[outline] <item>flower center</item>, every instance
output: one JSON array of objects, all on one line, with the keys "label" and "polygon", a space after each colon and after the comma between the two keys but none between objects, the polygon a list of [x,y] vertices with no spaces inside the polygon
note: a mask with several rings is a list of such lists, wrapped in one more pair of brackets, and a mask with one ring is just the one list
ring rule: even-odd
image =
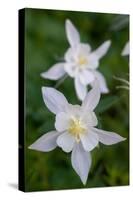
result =
[{"label": "flower center", "polygon": [[78,60],[78,64],[81,68],[82,67],[88,63],[88,61],[86,57],[82,55],[79,55]]},{"label": "flower center", "polygon": [[80,135],[85,133],[86,129],[85,124],[84,126],[83,122],[79,119],[74,118],[70,120],[70,124],[68,130],[68,132],[74,136],[77,142],[81,141],[80,140]]}]

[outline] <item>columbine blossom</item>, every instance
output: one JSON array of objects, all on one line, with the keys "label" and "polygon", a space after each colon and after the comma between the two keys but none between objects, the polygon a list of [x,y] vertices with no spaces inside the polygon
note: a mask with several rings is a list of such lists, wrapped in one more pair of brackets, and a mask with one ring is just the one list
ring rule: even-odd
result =
[{"label": "columbine blossom", "polygon": [[100,142],[106,145],[111,145],[125,140],[126,139],[115,133],[102,130],[96,128],[98,123],[97,118],[94,112],[94,110],[98,103],[100,98],[100,92],[99,87],[94,86],[94,87],[87,95],[81,105],[81,106],[77,105],[73,105],[69,104],[67,100],[63,94],[53,88],[47,87],[43,87],[42,90],[43,99],[47,107],[50,111],[56,115],[55,120],[55,130],[49,132],[45,134],[32,144],[29,148],[40,151],[46,152],[50,151],[54,149],[58,146],[62,148],[66,153],[72,152],[71,155],[71,160],[72,166],[81,179],[81,180],[85,185],[87,180],[88,175],[91,165],[91,156],[90,151],[92,151],[98,144]]},{"label": "columbine blossom", "polygon": [[122,56],[126,56],[129,55],[129,40],[124,47],[122,52]]},{"label": "columbine blossom", "polygon": [[41,76],[44,78],[53,80],[57,80],[59,79],[67,73],[70,77],[74,78],[74,83],[77,95],[80,100],[84,100],[85,97],[87,93],[87,85],[89,84],[93,87],[95,83],[95,81],[99,81],[100,91],[102,93],[108,93],[108,89],[105,78],[104,77],[97,69],[98,68],[100,59],[105,55],[109,48],[111,43],[110,40],[106,41],[99,47],[96,50],[92,51],[90,45],[85,43],[81,43],[80,40],[80,36],[77,30],[70,20],[66,20],[66,33],[68,41],[70,45],[64,56],[64,62],[58,63],[53,66],[47,71],[42,73]]}]

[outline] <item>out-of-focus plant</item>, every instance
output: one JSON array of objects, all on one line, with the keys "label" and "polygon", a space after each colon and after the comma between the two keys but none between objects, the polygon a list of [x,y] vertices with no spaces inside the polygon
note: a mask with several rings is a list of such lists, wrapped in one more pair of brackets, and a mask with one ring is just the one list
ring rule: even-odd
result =
[{"label": "out-of-focus plant", "polygon": [[98,81],[100,88],[101,93],[108,93],[109,91],[104,76],[96,69],[98,68],[100,59],[105,55],[108,50],[110,46],[111,42],[110,40],[104,42],[100,47],[93,51],[91,49],[90,45],[86,43],[81,43],[79,34],[77,30],[70,20],[66,20],[66,33],[68,41],[70,45],[70,47],[66,52],[64,56],[64,62],[58,63],[53,66],[47,71],[41,74],[42,77],[46,79],[57,80],[59,79],[67,73],[70,77],[74,78],[74,83],[77,95],[80,100],[84,100],[85,97],[87,93],[87,85],[89,84],[93,87],[95,83],[95,81]]}]

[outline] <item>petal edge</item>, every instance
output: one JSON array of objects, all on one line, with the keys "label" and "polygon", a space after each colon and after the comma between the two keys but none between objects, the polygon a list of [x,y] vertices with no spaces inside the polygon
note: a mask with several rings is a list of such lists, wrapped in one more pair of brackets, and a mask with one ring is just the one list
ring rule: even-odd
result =
[{"label": "petal edge", "polygon": [[73,47],[79,43],[80,43],[80,38],[79,34],[77,30],[70,20],[68,18],[66,21],[66,32],[67,38],[69,42],[69,44]]},{"label": "petal edge", "polygon": [[51,131],[47,133],[42,136],[38,139],[31,145],[28,147],[30,149],[39,151],[46,152],[51,151],[57,147],[57,145],[56,140],[59,135],[60,134],[56,131]]},{"label": "petal edge", "polygon": [[67,109],[68,103],[68,102],[64,95],[62,93],[55,89],[50,87],[42,87],[42,94],[44,102],[49,110],[55,114],[57,114],[57,113],[65,111],[66,107]]},{"label": "petal edge", "polygon": [[57,80],[63,76],[64,76],[66,72],[65,73],[64,66],[65,63],[59,63],[54,65],[53,65],[50,69],[45,72],[41,73],[41,77],[47,79],[53,80]]},{"label": "petal edge", "polygon": [[94,131],[98,134],[99,140],[100,142],[106,145],[112,145],[126,140],[127,139],[113,132],[106,131],[94,128]]},{"label": "petal edge", "polygon": [[84,185],[86,184],[89,172],[91,165],[92,162],[90,153],[89,153],[85,151],[84,150],[82,146],[82,144],[78,143],[80,144],[75,144],[75,145],[72,152],[71,157],[72,166],[73,168],[79,176],[81,180]]}]

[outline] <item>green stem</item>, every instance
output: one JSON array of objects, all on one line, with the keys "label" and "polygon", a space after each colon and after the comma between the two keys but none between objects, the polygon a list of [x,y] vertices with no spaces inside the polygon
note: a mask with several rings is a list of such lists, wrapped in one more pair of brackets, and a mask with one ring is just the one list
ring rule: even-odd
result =
[{"label": "green stem", "polygon": [[56,89],[64,82],[67,77],[68,79],[68,75],[67,74],[63,76],[56,84],[54,88],[56,88]]}]

